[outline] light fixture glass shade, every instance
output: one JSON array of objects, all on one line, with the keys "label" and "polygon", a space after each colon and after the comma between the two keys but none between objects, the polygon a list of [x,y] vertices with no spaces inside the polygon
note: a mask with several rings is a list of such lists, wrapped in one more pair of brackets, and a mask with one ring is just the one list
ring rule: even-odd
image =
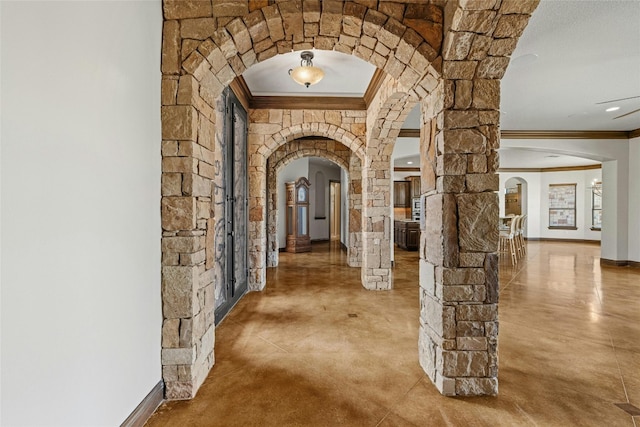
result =
[{"label": "light fixture glass shade", "polygon": [[318,67],[312,66],[300,66],[291,70],[290,74],[293,80],[297,83],[304,86],[308,87],[312,85],[316,84],[321,81],[324,76],[323,70]]},{"label": "light fixture glass shade", "polygon": [[299,84],[308,87],[321,81],[324,76],[324,72],[321,68],[313,66],[312,60],[314,56],[312,52],[308,51],[303,51],[301,54],[301,62],[300,66],[289,70],[289,74],[294,81]]}]

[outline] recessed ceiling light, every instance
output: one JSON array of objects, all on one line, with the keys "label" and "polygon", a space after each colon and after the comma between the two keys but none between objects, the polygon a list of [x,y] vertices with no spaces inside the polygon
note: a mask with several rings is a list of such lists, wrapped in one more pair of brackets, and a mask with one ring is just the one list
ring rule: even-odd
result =
[{"label": "recessed ceiling light", "polygon": [[413,164],[413,162],[411,161],[407,161],[407,164]]},{"label": "recessed ceiling light", "polygon": [[547,155],[544,157],[549,158],[557,158],[560,156],[556,155]]},{"label": "recessed ceiling light", "polygon": [[608,112],[616,111],[620,109],[620,107],[618,106],[614,107],[611,107],[606,109],[605,111]]}]

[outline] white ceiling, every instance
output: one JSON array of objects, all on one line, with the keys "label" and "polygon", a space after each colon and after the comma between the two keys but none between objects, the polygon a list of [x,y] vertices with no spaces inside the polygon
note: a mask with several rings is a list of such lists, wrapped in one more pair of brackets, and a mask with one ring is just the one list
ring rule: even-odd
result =
[{"label": "white ceiling", "polygon": [[[502,81],[501,128],[511,130],[614,130],[627,131],[640,128],[640,112],[616,120],[612,118],[640,108],[640,0],[608,0],[590,1],[542,0],[533,14],[512,56],[512,60]],[[639,98],[599,105],[596,103],[634,96]],[[605,108],[619,106],[616,112],[606,112]]]},{"label": "white ceiling", "polygon": [[253,96],[329,96],[362,97],[375,71],[375,67],[355,56],[333,51],[312,50],[314,55],[313,64],[325,71],[325,77],[317,84],[307,88],[294,82],[288,75],[289,70],[300,65],[300,51],[278,55],[255,65],[248,69],[243,76]]},{"label": "white ceiling", "polygon": [[[640,112],[616,120],[612,118],[640,108],[640,0],[542,0],[533,15],[513,55],[512,60],[502,81],[501,126],[502,130],[618,130],[627,131],[640,128]],[[288,70],[300,64],[300,52],[278,55],[251,68],[242,74],[254,96],[362,96],[368,85],[375,68],[357,57],[336,52],[314,50],[314,65],[325,69],[325,78],[318,84],[307,88],[296,84],[288,77]],[[536,152],[516,149],[501,149],[501,166],[507,168],[527,166],[534,168],[594,164],[591,160],[573,158],[569,156],[547,157]],[[403,128],[419,128],[419,111],[415,110],[407,120]],[[396,166],[406,166],[409,154],[403,153],[396,156]],[[596,103],[630,97],[636,98],[604,104]],[[605,112],[606,107],[621,107],[616,112]],[[414,163],[417,158],[417,152],[412,154]]]}]

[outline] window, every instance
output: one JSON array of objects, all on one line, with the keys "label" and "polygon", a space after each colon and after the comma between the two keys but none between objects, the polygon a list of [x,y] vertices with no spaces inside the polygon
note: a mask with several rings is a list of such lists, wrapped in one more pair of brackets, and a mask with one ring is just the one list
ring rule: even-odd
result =
[{"label": "window", "polygon": [[565,229],[576,230],[576,184],[549,184],[549,229]]},{"label": "window", "polygon": [[602,182],[594,182],[591,187],[592,193],[592,223],[591,230],[601,230],[602,218]]}]

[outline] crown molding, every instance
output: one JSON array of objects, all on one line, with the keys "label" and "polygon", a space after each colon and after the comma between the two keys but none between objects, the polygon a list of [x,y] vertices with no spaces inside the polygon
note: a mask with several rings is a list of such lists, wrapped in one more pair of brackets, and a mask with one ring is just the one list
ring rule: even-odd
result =
[{"label": "crown molding", "polygon": [[385,78],[386,74],[382,69],[376,68],[369,84],[364,94],[363,99],[365,103],[367,109],[378,92]]},{"label": "crown molding", "polygon": [[311,97],[295,96],[253,96],[246,82],[242,76],[236,77],[229,85],[245,109],[285,109],[326,110],[366,110],[380,88],[386,74],[377,67],[368,86],[363,97],[333,97],[315,96]]},{"label": "crown molding", "polygon": [[[501,138],[506,139],[628,139],[640,136],[640,129],[629,131],[538,131],[526,130],[522,131],[518,130],[501,130]],[[416,129],[402,128],[398,137],[420,137],[420,129]]]},{"label": "crown molding", "polygon": [[245,109],[247,112],[250,108],[253,97],[246,83],[246,82],[242,76],[237,76],[229,85],[229,86]]},{"label": "crown molding", "polygon": [[535,168],[499,168],[498,171],[499,173],[530,172],[544,173],[549,172],[556,172],[579,171],[588,170],[601,169],[601,164],[596,164],[594,165],[571,166],[563,167]]},{"label": "crown molding", "polygon": [[625,131],[570,131],[540,130],[501,130],[501,138],[506,139],[629,139],[629,132]]},{"label": "crown molding", "polygon": [[399,133],[398,137],[414,137],[419,138],[420,136],[420,129],[401,129]]},{"label": "crown molding", "polygon": [[288,109],[297,110],[301,109],[310,110],[366,110],[366,105],[363,98],[347,97],[291,97],[269,96],[257,96],[252,98],[249,104],[251,109]]}]

